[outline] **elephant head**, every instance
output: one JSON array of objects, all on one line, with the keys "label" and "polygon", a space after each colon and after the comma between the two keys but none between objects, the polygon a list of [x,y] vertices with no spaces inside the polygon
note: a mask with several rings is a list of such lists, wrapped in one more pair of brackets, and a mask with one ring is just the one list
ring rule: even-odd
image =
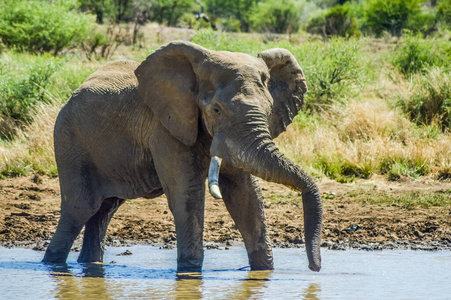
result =
[{"label": "elephant head", "polygon": [[[194,145],[198,138],[199,126],[203,126],[211,137],[210,157],[219,162],[218,156],[226,164],[241,169],[265,180],[282,184],[301,192],[303,201],[306,249],[311,270],[317,271],[321,268],[320,247],[322,220],[322,205],[318,188],[312,179],[306,172],[283,155],[273,141],[289,125],[300,109],[303,102],[303,95],[307,90],[305,79],[301,68],[291,53],[284,49],[273,49],[261,52],[257,58],[245,54],[217,51],[211,51],[189,42],[173,42],[152,53],[135,71],[138,79],[140,95],[168,131],[181,142],[189,146]],[[213,196],[220,197],[219,190],[213,188]],[[213,166],[211,173],[216,173]]]}]

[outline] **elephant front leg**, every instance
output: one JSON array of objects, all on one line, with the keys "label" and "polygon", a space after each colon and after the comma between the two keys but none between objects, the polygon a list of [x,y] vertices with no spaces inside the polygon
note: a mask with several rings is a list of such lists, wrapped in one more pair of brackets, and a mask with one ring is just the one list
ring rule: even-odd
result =
[{"label": "elephant front leg", "polygon": [[205,147],[199,142],[193,146],[186,146],[172,136],[164,129],[160,123],[156,123],[157,127],[155,131],[150,144],[156,171],[160,182],[167,197],[168,201],[169,207],[174,217],[176,231],[177,249],[177,268],[178,272],[200,272],[202,268],[204,254],[203,251],[203,234],[205,191],[205,181],[207,174],[209,159],[204,155],[205,151]]},{"label": "elephant front leg", "polygon": [[179,178],[178,184],[172,187],[168,187],[166,192],[170,209],[174,217],[176,231],[177,249],[177,272],[201,272],[203,261],[203,236],[205,185],[203,180],[198,182],[190,187],[184,188],[185,184],[181,184],[184,178]]},{"label": "elephant front leg", "polygon": [[248,253],[249,262],[252,270],[273,270],[273,261],[272,250],[267,235],[267,229],[263,203],[263,197],[260,186],[256,178],[245,172],[236,170],[233,175],[225,174],[220,174],[219,182],[224,202],[227,208],[242,236]]}]

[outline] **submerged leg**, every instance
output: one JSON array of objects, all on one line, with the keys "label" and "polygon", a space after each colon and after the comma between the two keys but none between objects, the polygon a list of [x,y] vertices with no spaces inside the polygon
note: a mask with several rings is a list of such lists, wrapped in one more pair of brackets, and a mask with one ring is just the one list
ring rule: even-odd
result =
[{"label": "submerged leg", "polygon": [[177,266],[178,272],[201,272],[204,257],[203,248],[203,233],[205,194],[205,182],[209,162],[207,157],[202,153],[198,153],[193,149],[197,146],[189,147],[181,143],[174,138],[169,139],[165,129],[157,132],[162,135],[155,137],[158,142],[152,143],[153,149],[153,153],[164,153],[165,155],[155,155],[155,167],[164,191],[168,200],[169,207],[174,217],[176,231],[177,249]]},{"label": "submerged leg", "polygon": [[66,198],[62,199],[61,216],[55,233],[49,245],[46,250],[43,260],[43,262],[50,263],[61,263],[65,262],[75,239],[76,239],[84,225],[95,212],[96,211],[89,208],[90,207],[74,206],[69,203],[76,203]]}]

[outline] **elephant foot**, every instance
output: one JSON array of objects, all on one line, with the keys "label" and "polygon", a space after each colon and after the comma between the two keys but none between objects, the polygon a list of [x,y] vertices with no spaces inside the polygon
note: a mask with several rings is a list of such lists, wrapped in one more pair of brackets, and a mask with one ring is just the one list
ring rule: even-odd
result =
[{"label": "elephant foot", "polygon": [[177,268],[177,273],[200,273],[202,270],[202,266],[184,266],[178,265]]},{"label": "elephant foot", "polygon": [[61,252],[54,252],[50,249],[48,248],[45,253],[44,257],[42,260],[43,263],[48,264],[58,264],[65,263],[67,258],[67,254]]},{"label": "elephant foot", "polygon": [[201,272],[202,268],[203,254],[200,259],[199,257],[193,258],[179,257],[177,264],[177,272],[180,273],[192,273]]},{"label": "elephant foot", "polygon": [[274,270],[272,251],[271,249],[258,249],[260,250],[256,250],[249,254],[249,260],[250,266],[252,271],[261,270]]},{"label": "elephant foot", "polygon": [[202,264],[195,264],[188,262],[178,262],[177,265],[177,273],[195,273],[202,272]]},{"label": "elephant foot", "polygon": [[83,250],[87,248],[82,248],[82,250],[80,254],[77,260],[77,262],[82,263],[88,263],[103,262],[103,251],[101,252],[91,251],[87,250]]}]

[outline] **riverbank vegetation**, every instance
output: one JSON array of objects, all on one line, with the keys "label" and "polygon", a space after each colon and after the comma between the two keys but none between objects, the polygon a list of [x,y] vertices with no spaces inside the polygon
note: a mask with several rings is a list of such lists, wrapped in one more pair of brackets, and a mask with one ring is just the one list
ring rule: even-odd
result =
[{"label": "riverbank vegetation", "polygon": [[[59,109],[89,74],[108,61],[122,59],[141,61],[159,46],[173,39],[189,40],[210,49],[244,52],[255,56],[262,50],[277,47],[289,49],[303,68],[309,88],[303,109],[286,132],[276,140],[284,152],[316,177],[333,179],[339,182],[351,182],[360,178],[367,179],[376,174],[385,176],[387,180],[396,181],[408,178],[415,179],[425,176],[438,180],[451,180],[451,61],[450,0],[428,1],[409,0],[405,1],[370,0],[366,1],[203,1],[204,10],[210,22],[198,20],[191,10],[201,8],[198,1],[102,1],[105,6],[96,6],[99,1],[18,1],[2,0],[0,6],[0,171],[2,177],[36,174],[58,176],[53,155],[52,129]],[[176,5],[171,13],[171,3]]]}]

